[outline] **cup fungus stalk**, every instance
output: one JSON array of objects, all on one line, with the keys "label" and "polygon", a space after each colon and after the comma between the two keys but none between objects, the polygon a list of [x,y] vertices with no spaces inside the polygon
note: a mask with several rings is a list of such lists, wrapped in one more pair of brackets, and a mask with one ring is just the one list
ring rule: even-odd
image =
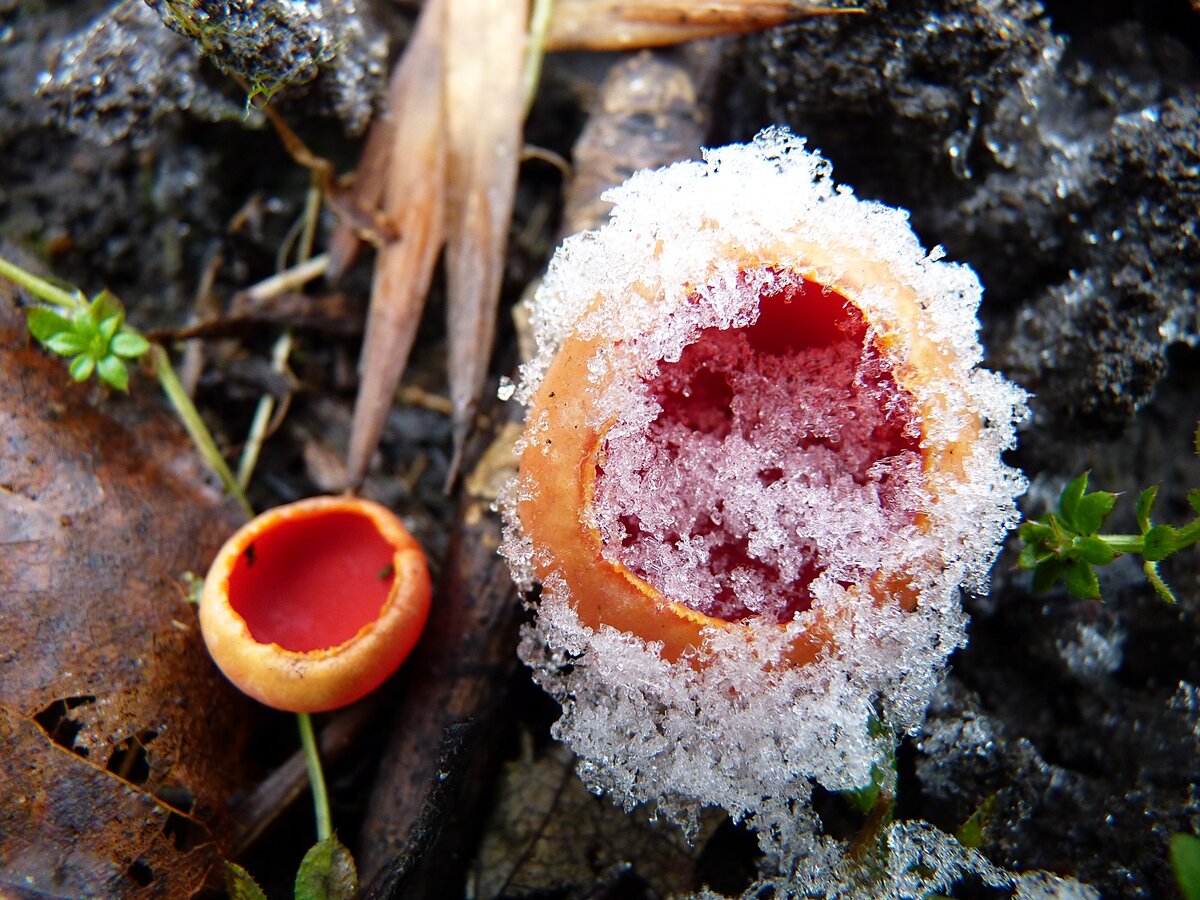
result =
[{"label": "cup fungus stalk", "polygon": [[862,787],[888,749],[872,722],[899,736],[919,726],[948,655],[966,639],[959,589],[982,589],[1004,536],[1015,523],[1023,478],[1000,461],[1026,408],[1021,390],[982,368],[975,313],[982,292],[973,271],[922,250],[902,211],[859,199],[832,180],[830,166],[785,130],[768,130],[751,144],[708,151],[702,160],[639,173],[605,197],[616,203],[609,224],[564,242],[531,306],[539,354],[524,367],[517,397],[529,407],[518,476],[502,504],[508,525],[504,549],[519,585],[542,584],[536,619],[524,636],[520,653],[565,711],[554,731],[582,756],[582,776],[628,806],[649,802],[687,826],[703,804],[721,805],[779,843],[816,782],[833,791]]}]

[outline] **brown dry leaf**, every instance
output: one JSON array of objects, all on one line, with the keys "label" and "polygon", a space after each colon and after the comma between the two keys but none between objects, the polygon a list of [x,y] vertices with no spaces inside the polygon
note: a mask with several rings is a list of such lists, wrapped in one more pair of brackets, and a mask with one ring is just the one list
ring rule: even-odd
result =
[{"label": "brown dry leaf", "polygon": [[[185,570],[201,571],[239,517],[237,511],[206,484],[184,435],[165,415],[155,390],[134,389],[146,402],[113,397],[113,414],[95,409],[87,399],[97,393],[71,383],[63,365],[30,347],[11,292],[0,286],[0,635],[0,887],[64,896],[185,896],[200,888],[227,835],[226,802],[239,783],[241,749],[250,706],[224,681],[207,656],[180,579]],[[127,430],[118,419],[136,422],[136,431]]]},{"label": "brown dry leaf", "polygon": [[[381,435],[391,399],[407,361],[440,244],[447,242],[449,373],[455,448],[449,476],[454,479],[490,358],[517,173],[525,100],[522,83],[529,0],[428,0],[389,86],[390,116],[375,122],[361,158],[355,189],[340,207],[344,218],[331,240],[328,274],[334,281],[351,263],[361,243],[357,234],[365,228],[383,243],[377,261],[347,466],[349,487],[359,486]],[[823,13],[856,11],[821,8],[812,0],[713,0],[699,4],[674,0],[556,0],[543,50],[614,50],[675,44],[700,38],[753,31]],[[367,224],[382,194],[383,214]]]},{"label": "brown dry leaf", "polygon": [[699,2],[684,0],[556,0],[545,45],[547,51],[580,50],[605,51],[667,46],[704,38],[757,31],[816,15],[829,13],[860,12],[855,9],[831,9],[810,0],[706,0]]},{"label": "brown dry leaf", "polygon": [[382,246],[376,260],[369,314],[360,365],[361,381],[354,414],[347,465],[350,486],[360,485],[380,438],[398,383],[409,356],[444,234],[445,179],[444,170],[444,130],[442,118],[444,0],[429,0],[423,9],[413,37],[402,59],[389,100],[394,117],[383,212],[397,235]]},{"label": "brown dry leaf", "polygon": [[492,347],[516,183],[524,113],[522,80],[528,0],[448,0],[445,39],[445,118],[447,133],[447,241],[446,262],[449,348],[449,378],[454,430],[454,460],[449,478],[453,478],[476,409]]}]

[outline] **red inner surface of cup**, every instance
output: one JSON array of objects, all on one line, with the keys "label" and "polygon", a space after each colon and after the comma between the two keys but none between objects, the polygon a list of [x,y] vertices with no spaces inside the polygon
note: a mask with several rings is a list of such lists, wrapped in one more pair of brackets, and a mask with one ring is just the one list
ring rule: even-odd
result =
[{"label": "red inner surface of cup", "polygon": [[[811,281],[775,285],[761,292],[758,319],[743,329],[704,329],[677,361],[660,363],[658,376],[647,383],[663,410],[651,425],[648,440],[659,447],[658,459],[696,473],[696,482],[673,483],[669,494],[680,499],[663,501],[653,474],[633,473],[634,488],[616,487],[617,496],[622,490],[632,510],[619,518],[624,535],[616,557],[643,580],[699,611],[733,622],[758,614],[743,604],[731,574],[769,584],[783,601],[771,616],[783,622],[812,605],[809,586],[824,568],[815,552],[807,556],[802,540],[794,557],[803,559],[797,577],[781,584],[779,570],[750,553],[747,534],[729,531],[719,514],[693,516],[686,498],[694,490],[713,503],[709,486],[698,482],[710,477],[705,454],[721,453],[732,428],[747,432],[763,427],[762,421],[791,414],[788,405],[829,401],[822,395],[788,397],[789,402],[770,409],[754,398],[735,398],[734,372],[757,368],[766,373],[804,366],[803,371],[839,384],[867,384],[847,390],[856,407],[844,436],[857,441],[855,448],[839,437],[802,437],[790,445],[805,453],[805,448],[820,445],[842,457],[846,469],[859,486],[869,481],[868,469],[877,461],[919,449],[919,431],[914,426],[911,396],[899,386],[867,340],[867,326],[860,311],[842,295]],[[704,576],[719,585],[715,596],[699,605],[672,595],[658,572],[671,551],[638,549],[639,541],[654,540],[668,548],[682,543],[704,541],[710,547]],[[660,498],[652,501],[677,503],[680,525],[664,535],[646,536],[637,508],[644,508],[646,494],[660,493]],[[750,468],[747,478],[758,478],[765,488],[785,473],[768,463]],[[606,444],[606,462],[597,474],[601,497],[610,489],[604,483],[613,454],[621,451],[611,440]],[[887,492],[880,489],[880,504],[888,510]],[[685,444],[705,445],[691,452]]]},{"label": "red inner surface of cup", "polygon": [[345,642],[378,617],[396,579],[393,568],[394,548],[382,537],[371,518],[345,511],[327,511],[276,524],[242,551],[229,578],[229,600],[233,609],[243,618],[256,642],[275,643],[288,650],[302,652],[330,648]]}]

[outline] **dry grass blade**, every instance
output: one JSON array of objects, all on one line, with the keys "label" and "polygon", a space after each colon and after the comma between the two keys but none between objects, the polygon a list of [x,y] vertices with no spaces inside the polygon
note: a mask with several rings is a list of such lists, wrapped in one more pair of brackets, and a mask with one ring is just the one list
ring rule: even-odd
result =
[{"label": "dry grass blade", "polygon": [[398,88],[392,95],[395,124],[382,208],[397,236],[382,246],[377,257],[360,368],[360,386],[353,420],[347,464],[349,485],[360,485],[382,432],[399,379],[407,361],[444,234],[444,133],[442,120],[444,0],[431,0],[425,6],[397,75]]},{"label": "dry grass blade", "polygon": [[451,481],[476,409],[492,347],[516,182],[524,114],[523,69],[528,3],[523,0],[448,0],[445,40],[446,72],[445,116],[447,132],[447,239],[446,262],[448,303],[449,375],[455,445]]},{"label": "dry grass blade", "polygon": [[548,51],[577,50],[609,51],[672,45],[698,39],[760,30],[820,14],[861,12],[856,9],[832,9],[808,0],[708,0],[701,2],[686,0],[556,0],[546,43]]}]

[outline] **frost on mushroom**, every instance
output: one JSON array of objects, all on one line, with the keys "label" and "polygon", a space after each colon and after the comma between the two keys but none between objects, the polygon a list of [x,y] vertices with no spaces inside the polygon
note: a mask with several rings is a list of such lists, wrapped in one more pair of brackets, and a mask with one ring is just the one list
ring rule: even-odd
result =
[{"label": "frost on mushroom", "polygon": [[815,781],[833,791],[864,785],[884,748],[870,734],[874,718],[899,735],[917,728],[948,655],[965,640],[959,588],[980,589],[1007,530],[1024,480],[999,460],[1025,410],[1022,391],[981,368],[975,312],[982,292],[973,271],[921,249],[903,211],[859,199],[831,179],[829,165],[786,131],[770,130],[748,145],[710,150],[703,160],[640,173],[607,196],[616,204],[608,225],[565,241],[532,305],[539,355],[524,367],[517,397],[529,407],[520,475],[504,505],[508,528],[504,551],[521,586],[543,585],[535,619],[520,647],[536,678],[564,707],[555,732],[581,756],[583,778],[631,807],[645,802],[688,825],[701,805],[714,804],[746,818],[781,850]]}]

